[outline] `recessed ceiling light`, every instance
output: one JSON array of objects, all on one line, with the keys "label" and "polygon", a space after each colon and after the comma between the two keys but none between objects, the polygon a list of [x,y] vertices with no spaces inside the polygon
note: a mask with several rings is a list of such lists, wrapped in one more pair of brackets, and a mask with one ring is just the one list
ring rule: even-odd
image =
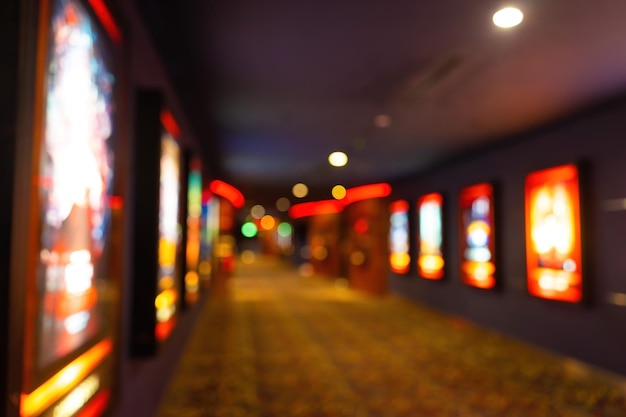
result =
[{"label": "recessed ceiling light", "polygon": [[328,160],[331,165],[337,167],[342,167],[346,165],[348,161],[348,159],[347,155],[343,152],[337,151],[338,152],[333,152],[329,155]]},{"label": "recessed ceiling light", "polygon": [[501,28],[509,28],[514,27],[518,25],[522,22],[523,18],[523,14],[521,10],[517,8],[513,7],[506,7],[495,12],[492,19],[495,25]]}]

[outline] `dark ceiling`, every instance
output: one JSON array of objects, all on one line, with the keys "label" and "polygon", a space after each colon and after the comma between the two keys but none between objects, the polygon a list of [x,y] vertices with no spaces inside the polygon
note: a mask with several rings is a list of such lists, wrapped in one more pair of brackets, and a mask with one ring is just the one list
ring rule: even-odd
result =
[{"label": "dark ceiling", "polygon": [[[497,29],[491,22],[492,15],[503,3],[491,0],[384,1],[360,0],[220,0],[136,0],[209,164],[215,174],[241,189],[250,201],[268,202],[289,195],[292,185],[301,181],[311,186],[313,199],[330,198],[330,188],[337,183],[352,186],[415,175],[452,157],[542,125],[578,109],[622,92],[626,87],[626,1],[616,0],[520,0],[515,3],[526,15],[521,25],[510,30]],[[350,158],[346,168],[329,167],[326,156],[333,150],[344,150]],[[389,115],[392,124],[384,128],[375,126],[376,115]]]}]

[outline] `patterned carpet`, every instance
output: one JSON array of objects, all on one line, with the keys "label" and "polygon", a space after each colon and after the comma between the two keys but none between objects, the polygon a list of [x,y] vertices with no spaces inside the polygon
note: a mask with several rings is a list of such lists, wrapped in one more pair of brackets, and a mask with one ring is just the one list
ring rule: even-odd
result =
[{"label": "patterned carpet", "polygon": [[402,417],[488,417],[492,416],[529,417],[626,417],[625,389],[571,361],[567,361],[395,297],[372,298],[320,279],[299,277],[292,269],[262,261],[250,266],[239,266],[227,296],[208,300],[160,409],[159,417]]}]

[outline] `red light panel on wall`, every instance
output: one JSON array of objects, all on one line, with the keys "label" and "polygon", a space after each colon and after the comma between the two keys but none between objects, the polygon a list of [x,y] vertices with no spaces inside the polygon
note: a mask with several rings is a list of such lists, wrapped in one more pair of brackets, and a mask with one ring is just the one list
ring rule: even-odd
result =
[{"label": "red light panel on wall", "polygon": [[443,196],[439,193],[432,193],[424,196],[419,199],[417,204],[419,233],[418,234],[418,261],[417,259],[418,272],[423,278],[430,279],[441,279],[444,275],[444,270],[442,222],[442,214]]},{"label": "red light panel on wall", "polygon": [[409,272],[411,260],[409,250],[409,222],[408,218],[409,214],[409,203],[404,200],[399,200],[394,202],[390,206],[390,224],[389,245],[390,255],[389,259],[391,271],[398,274],[405,274]]},{"label": "red light panel on wall", "polygon": [[461,278],[466,284],[481,288],[493,288],[496,283],[495,274],[496,270],[495,259],[494,216],[493,193],[493,185],[486,183],[466,187],[461,190],[459,203],[460,209],[460,243],[461,265]]},{"label": "red light panel on wall", "polygon": [[538,297],[570,302],[579,302],[582,298],[582,265],[579,182],[578,170],[575,165],[569,164],[532,173],[527,177],[525,185],[526,250],[527,264],[527,281],[529,292]]}]

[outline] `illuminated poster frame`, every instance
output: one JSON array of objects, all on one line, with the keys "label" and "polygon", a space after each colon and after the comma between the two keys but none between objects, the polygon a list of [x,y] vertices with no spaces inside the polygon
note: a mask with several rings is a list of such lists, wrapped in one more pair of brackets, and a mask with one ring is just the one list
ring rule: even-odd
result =
[{"label": "illuminated poster frame", "polygon": [[534,172],[528,175],[525,182],[525,229],[528,291],[531,295],[542,298],[577,303],[583,301],[583,268],[581,230],[579,169],[575,164],[567,164]]},{"label": "illuminated poster frame", "polygon": [[461,269],[461,280],[468,285],[484,289],[491,289],[497,286],[496,273],[496,246],[494,200],[494,186],[489,183],[481,183],[465,187],[461,190],[459,198],[459,218]]},{"label": "illuminated poster frame", "polygon": [[417,202],[417,224],[418,222],[417,245],[418,254],[417,259],[417,270],[419,275],[423,278],[433,280],[438,280],[444,278],[445,264],[443,234],[444,227],[443,220],[443,205],[444,199],[442,193],[434,192],[420,197]]},{"label": "illuminated poster frame", "polygon": [[131,311],[129,335],[131,357],[145,357],[155,354],[161,342],[168,338],[175,326],[180,312],[181,302],[183,257],[182,214],[185,209],[182,193],[184,172],[183,151],[180,144],[180,130],[173,116],[166,108],[162,91],[154,89],[140,89],[136,93],[135,139],[137,143],[134,161],[135,179],[134,191],[135,213],[132,224],[133,232],[133,270]]},{"label": "illuminated poster frame", "polygon": [[185,307],[194,304],[198,299],[200,291],[200,281],[199,270],[202,224],[202,195],[203,191],[202,172],[202,165],[200,160],[192,156],[190,152],[186,152],[184,165],[187,179],[186,190],[183,194],[187,196],[186,205],[186,229],[183,229],[184,233],[183,243],[185,246],[185,262],[183,283],[184,295],[182,299]]},{"label": "illuminated poster frame", "polygon": [[42,0],[38,2],[38,29],[32,124],[33,143],[30,149],[33,175],[30,188],[26,246],[26,268],[19,280],[25,283],[25,315],[18,320],[24,327],[23,349],[20,353],[22,372],[19,400],[19,416],[68,415],[87,412],[95,416],[102,414],[109,406],[116,387],[117,373],[115,352],[118,348],[118,324],[121,265],[120,221],[122,198],[116,195],[118,169],[116,161],[120,147],[118,137],[120,63],[122,35],[112,15],[101,0]]},{"label": "illuminated poster frame", "polygon": [[406,274],[409,272],[411,263],[410,248],[409,202],[405,200],[397,200],[390,204],[389,256],[389,261],[391,272],[398,274]]}]

